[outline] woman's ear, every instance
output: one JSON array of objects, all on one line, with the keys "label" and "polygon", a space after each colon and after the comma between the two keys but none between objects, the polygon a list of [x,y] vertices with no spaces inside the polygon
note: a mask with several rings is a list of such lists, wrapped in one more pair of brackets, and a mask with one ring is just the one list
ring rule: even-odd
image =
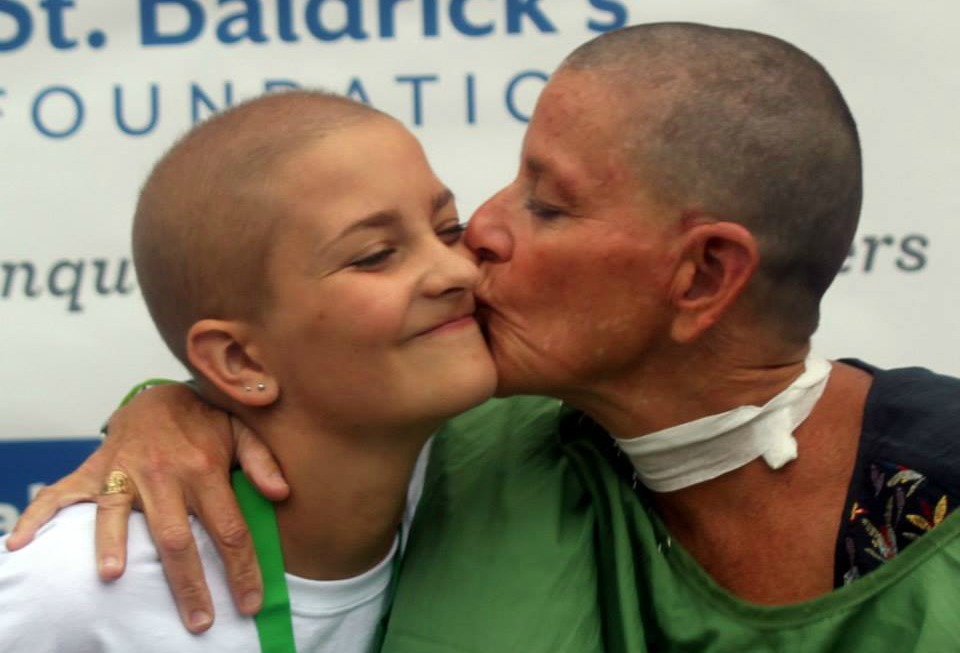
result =
[{"label": "woman's ear", "polygon": [[689,227],[681,236],[684,240],[679,264],[674,275],[671,299],[675,311],[670,336],[677,342],[686,343],[694,341],[719,320],[741,294],[755,272],[759,262],[759,254],[755,237],[745,226],[731,222],[703,222]]},{"label": "woman's ear", "polygon": [[253,341],[248,323],[236,321],[205,319],[194,323],[187,335],[187,356],[192,366],[213,386],[231,400],[243,405],[253,407],[264,407],[273,404],[279,397],[278,383],[265,366],[259,349]]}]

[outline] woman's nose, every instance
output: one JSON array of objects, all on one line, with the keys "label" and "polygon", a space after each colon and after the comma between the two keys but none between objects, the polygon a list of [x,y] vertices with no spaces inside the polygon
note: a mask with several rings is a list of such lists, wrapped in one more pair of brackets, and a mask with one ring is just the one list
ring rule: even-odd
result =
[{"label": "woman's nose", "polygon": [[508,209],[506,201],[506,188],[482,204],[468,222],[465,238],[466,245],[473,251],[481,262],[504,262],[510,259],[512,255],[514,242],[513,235],[508,226],[509,222],[506,215]]}]

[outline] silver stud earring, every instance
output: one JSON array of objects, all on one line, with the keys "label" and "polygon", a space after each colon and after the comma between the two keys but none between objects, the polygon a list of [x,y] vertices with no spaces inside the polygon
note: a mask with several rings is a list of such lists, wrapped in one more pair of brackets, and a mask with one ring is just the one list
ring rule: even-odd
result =
[{"label": "silver stud earring", "polygon": [[244,389],[245,392],[249,392],[253,389],[249,386],[245,386]]},{"label": "silver stud earring", "polygon": [[256,385],[258,391],[262,392],[266,390],[266,385],[261,382]]}]

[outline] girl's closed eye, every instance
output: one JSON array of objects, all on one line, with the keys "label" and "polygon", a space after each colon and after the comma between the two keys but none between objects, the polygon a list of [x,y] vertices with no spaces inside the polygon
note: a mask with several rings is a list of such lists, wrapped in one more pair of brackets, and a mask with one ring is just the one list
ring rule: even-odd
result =
[{"label": "girl's closed eye", "polygon": [[442,227],[436,231],[438,237],[444,242],[449,245],[454,245],[460,241],[466,228],[465,224],[458,221],[454,224]]},{"label": "girl's closed eye", "polygon": [[396,248],[388,247],[379,250],[373,253],[351,261],[350,267],[362,270],[373,270],[378,269],[387,263],[390,257],[396,253]]}]

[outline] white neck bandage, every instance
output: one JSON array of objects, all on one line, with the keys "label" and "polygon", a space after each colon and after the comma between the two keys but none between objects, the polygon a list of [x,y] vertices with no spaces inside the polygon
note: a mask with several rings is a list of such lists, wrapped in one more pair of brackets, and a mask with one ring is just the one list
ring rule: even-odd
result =
[{"label": "white neck bandage", "polygon": [[808,416],[822,394],[831,370],[829,360],[807,358],[805,371],[787,388],[761,407],[748,405],[632,439],[615,438],[616,443],[632,462],[638,479],[648,488],[657,492],[675,491],[715,478],[741,467],[761,456],[772,469],[779,469],[797,457],[797,445],[793,432]]}]

